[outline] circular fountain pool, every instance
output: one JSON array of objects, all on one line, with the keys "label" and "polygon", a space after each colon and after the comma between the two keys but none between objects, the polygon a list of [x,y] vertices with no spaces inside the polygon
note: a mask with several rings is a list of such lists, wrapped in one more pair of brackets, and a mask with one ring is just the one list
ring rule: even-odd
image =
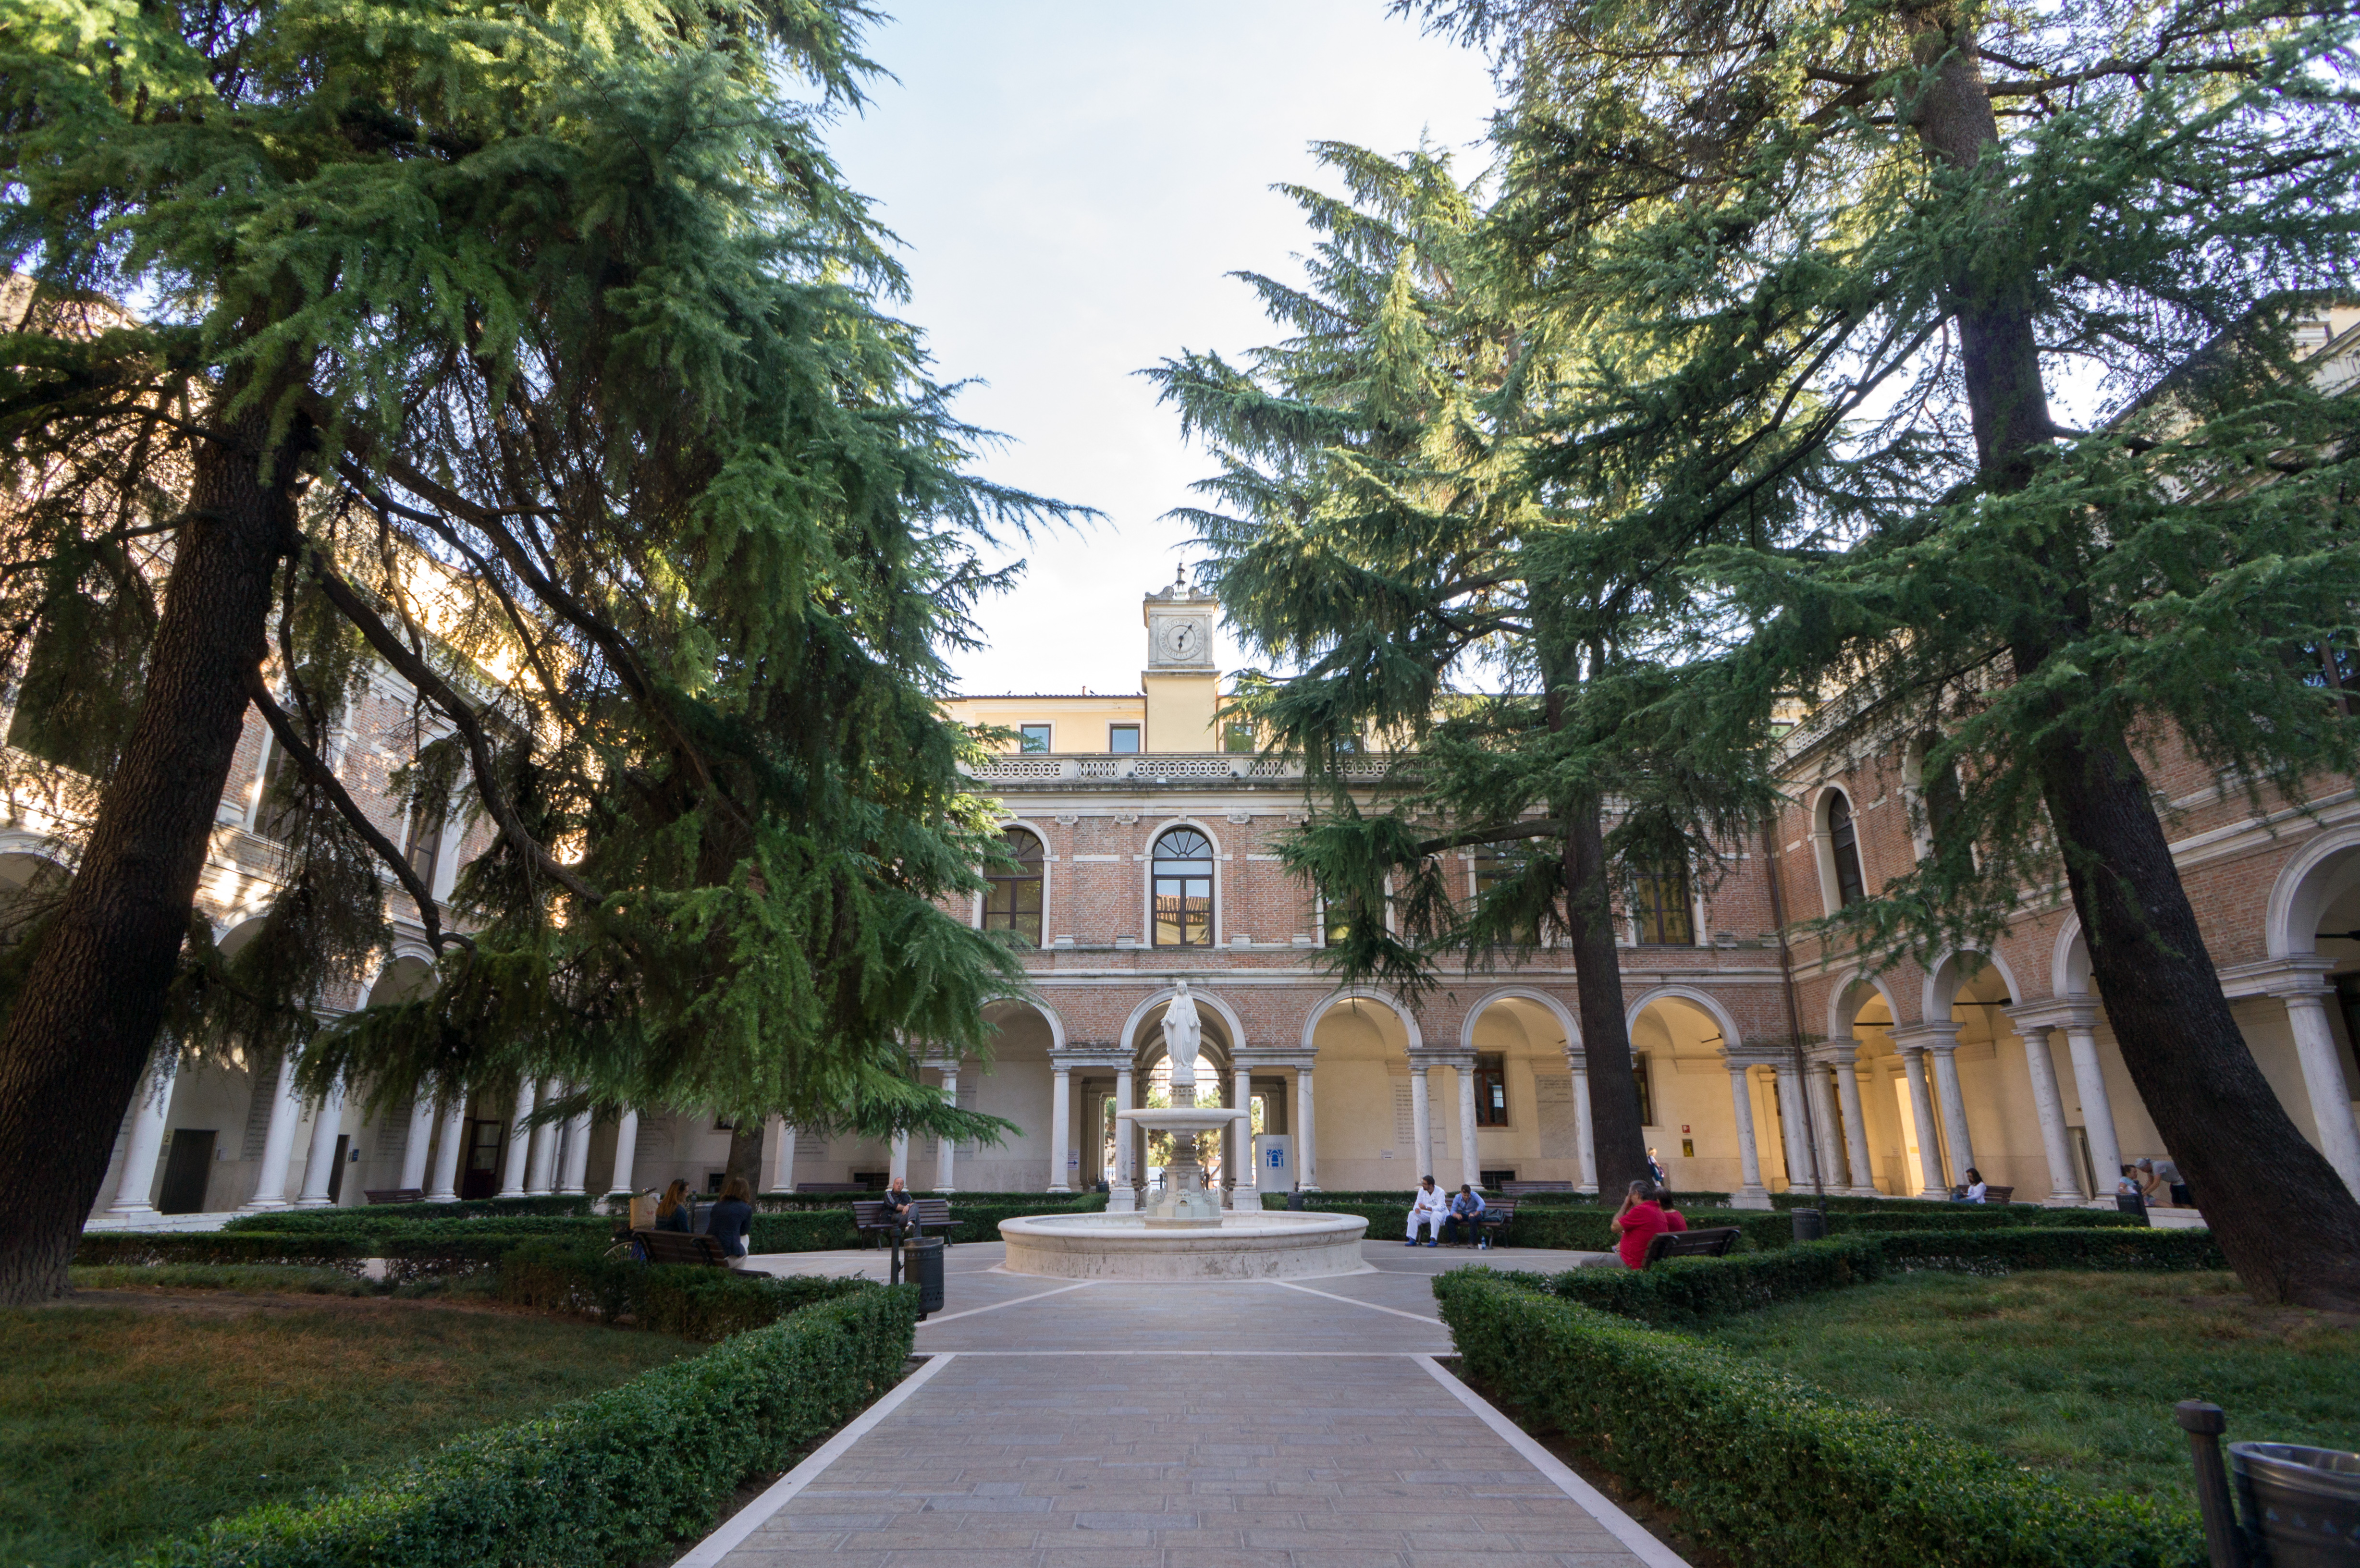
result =
[{"label": "circular fountain pool", "polygon": [[1154,1228],[1143,1214],[1058,1214],[1002,1220],[998,1226],[1007,1247],[1004,1266],[1010,1272],[1077,1279],[1139,1279],[1143,1280],[1295,1279],[1370,1271],[1360,1251],[1368,1221],[1348,1214],[1273,1211],[1223,1214],[1218,1223]]}]

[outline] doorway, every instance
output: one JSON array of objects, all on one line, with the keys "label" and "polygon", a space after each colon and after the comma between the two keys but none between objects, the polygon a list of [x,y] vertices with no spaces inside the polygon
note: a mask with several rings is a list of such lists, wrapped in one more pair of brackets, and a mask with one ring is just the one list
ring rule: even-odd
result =
[{"label": "doorway", "polygon": [[329,1203],[333,1206],[340,1202],[342,1181],[347,1162],[350,1141],[350,1135],[339,1135],[336,1141],[333,1160],[329,1176],[328,1192]]},{"label": "doorway", "polygon": [[493,1119],[470,1119],[466,1124],[464,1165],[462,1175],[460,1197],[470,1200],[492,1198],[499,1191],[500,1161],[506,1127],[503,1122]]},{"label": "doorway", "polygon": [[175,1130],[167,1153],[164,1178],[156,1208],[163,1214],[202,1213],[217,1136],[215,1130],[182,1128]]}]

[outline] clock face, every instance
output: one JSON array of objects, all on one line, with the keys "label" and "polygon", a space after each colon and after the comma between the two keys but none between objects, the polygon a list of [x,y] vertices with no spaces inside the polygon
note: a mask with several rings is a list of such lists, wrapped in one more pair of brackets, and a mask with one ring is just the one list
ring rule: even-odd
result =
[{"label": "clock face", "polygon": [[1166,659],[1175,661],[1196,660],[1203,657],[1206,649],[1206,633],[1201,624],[1192,620],[1175,620],[1166,623],[1162,635],[1163,652]]}]

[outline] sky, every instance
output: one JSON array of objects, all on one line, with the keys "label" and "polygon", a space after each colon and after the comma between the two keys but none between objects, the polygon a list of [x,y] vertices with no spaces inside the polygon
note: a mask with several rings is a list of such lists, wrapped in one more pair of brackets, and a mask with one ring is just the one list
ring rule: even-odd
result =
[{"label": "sky", "polygon": [[[1496,97],[1484,59],[1386,16],[1382,0],[881,0],[892,19],[870,33],[866,51],[898,80],[875,82],[869,107],[828,137],[847,179],[901,240],[912,293],[894,312],[925,330],[937,379],[978,381],[959,397],[959,416],[1010,438],[973,465],[984,477],[1100,510],[1105,520],[1014,542],[1028,565],[1020,587],[981,607],[987,647],[956,661],[964,693],[1134,691],[1146,652],[1138,601],[1190,560],[1185,525],[1164,518],[1214,466],[1137,372],[1186,348],[1234,354],[1277,335],[1245,286],[1227,275],[1244,268],[1291,278],[1311,238],[1278,181],[1337,188],[1307,151],[1313,140],[1340,140],[1393,153],[1421,143],[1460,149],[1466,173],[1483,166],[1478,142]],[[1234,669],[1241,654],[1225,631],[1216,658]]]}]

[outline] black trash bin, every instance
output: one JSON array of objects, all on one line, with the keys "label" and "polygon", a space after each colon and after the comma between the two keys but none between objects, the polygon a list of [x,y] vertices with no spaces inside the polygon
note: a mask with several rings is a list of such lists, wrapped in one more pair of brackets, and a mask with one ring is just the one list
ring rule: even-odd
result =
[{"label": "black trash bin", "polygon": [[2229,1444],[2231,1474],[2248,1538],[2259,1541],[2267,1568],[2360,1568],[2360,1454],[2284,1443],[2241,1442]]},{"label": "black trash bin", "polygon": [[907,1279],[919,1289],[919,1314],[921,1318],[943,1309],[945,1302],[944,1242],[937,1237],[910,1242],[907,1251]]},{"label": "black trash bin", "polygon": [[1828,1234],[1824,1212],[1817,1208],[1797,1207],[1790,1211],[1793,1236],[1796,1241],[1802,1242],[1824,1239]]},{"label": "black trash bin", "polygon": [[2137,1216],[2143,1221],[2147,1221],[2147,1206],[2144,1193],[2116,1193],[2115,1202],[2119,1212]]}]

